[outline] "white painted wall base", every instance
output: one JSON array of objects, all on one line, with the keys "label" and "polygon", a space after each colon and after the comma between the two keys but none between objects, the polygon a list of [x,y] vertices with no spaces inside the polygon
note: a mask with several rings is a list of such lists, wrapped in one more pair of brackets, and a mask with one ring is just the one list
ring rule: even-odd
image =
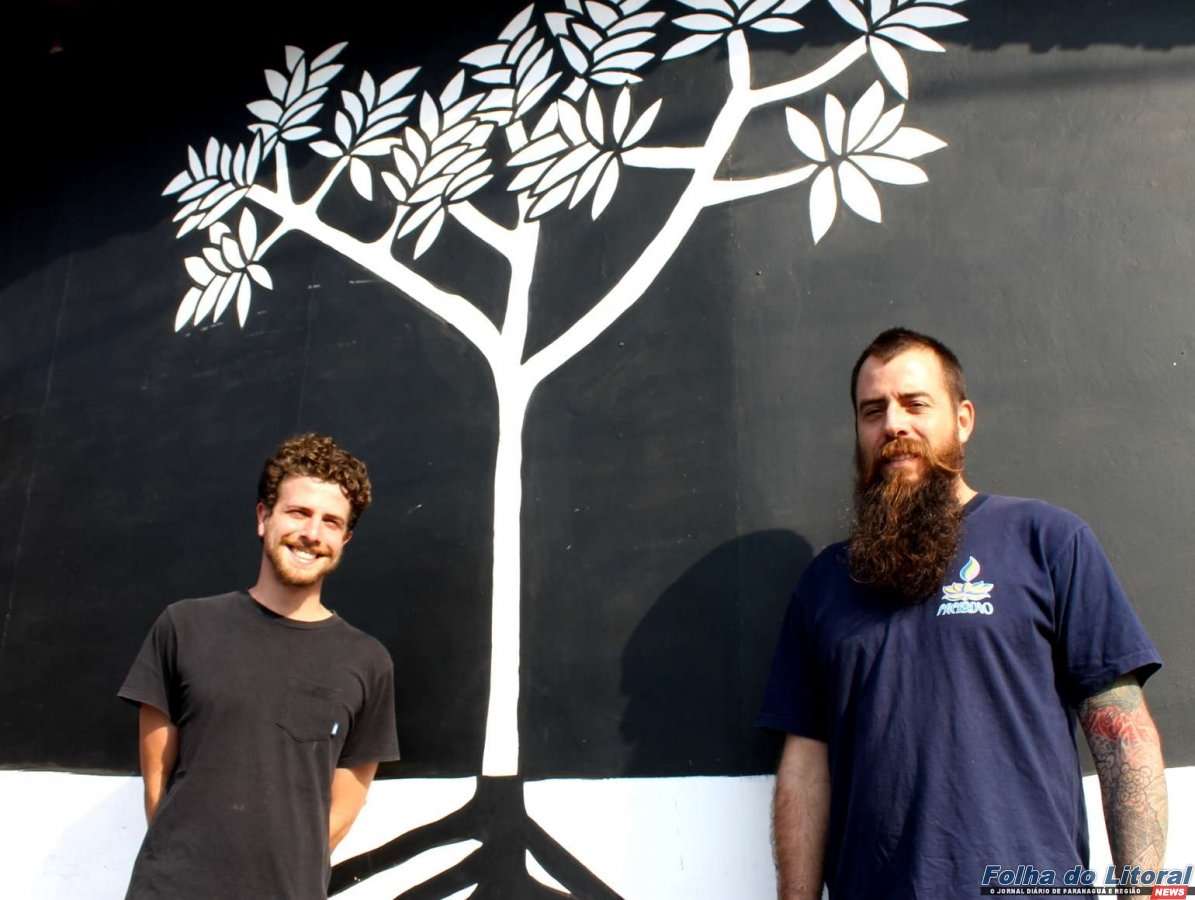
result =
[{"label": "white painted wall base", "polygon": [[[775,895],[767,824],[772,778],[760,776],[735,778],[675,778],[541,781],[527,784],[526,801],[529,814],[592,871],[629,900],[757,900]],[[0,896],[8,900],[120,900],[144,830],[139,779],[46,772],[0,771],[0,794],[6,814],[0,821],[0,846],[5,847],[5,866],[0,869]],[[335,860],[351,857],[463,806],[475,792],[475,779],[401,779],[376,784],[356,826],[335,854]],[[426,852],[339,895],[347,900],[388,900],[454,864],[479,846],[474,840]],[[1166,866],[1177,867],[1195,863],[1195,767],[1169,768],[1171,824]],[[1092,867],[1099,871],[1111,864],[1095,778],[1085,779],[1092,834]]]}]

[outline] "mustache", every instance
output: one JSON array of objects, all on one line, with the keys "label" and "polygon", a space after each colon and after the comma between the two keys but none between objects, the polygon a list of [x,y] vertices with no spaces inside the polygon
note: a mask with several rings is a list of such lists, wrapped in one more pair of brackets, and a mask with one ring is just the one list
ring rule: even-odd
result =
[{"label": "mustache", "polygon": [[320,542],[311,542],[301,538],[299,539],[283,538],[281,542],[283,546],[311,553],[320,556],[326,557],[331,555],[330,550],[327,546]]},{"label": "mustache", "polygon": [[877,454],[866,460],[862,460],[861,471],[863,483],[869,486],[877,482],[880,477],[881,464],[903,456],[909,456],[923,460],[931,472],[936,472],[952,477],[960,475],[964,469],[957,462],[948,460],[939,455],[928,442],[912,436],[899,436],[892,439],[882,446]]}]

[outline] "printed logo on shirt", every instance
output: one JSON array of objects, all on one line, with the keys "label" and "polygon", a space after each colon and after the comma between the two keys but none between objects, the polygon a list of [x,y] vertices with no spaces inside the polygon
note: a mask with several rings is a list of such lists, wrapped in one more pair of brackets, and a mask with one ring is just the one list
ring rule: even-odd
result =
[{"label": "printed logo on shirt", "polygon": [[992,615],[995,610],[989,598],[995,585],[978,579],[981,569],[979,562],[974,557],[970,557],[958,573],[962,581],[943,586],[942,601],[937,612],[937,616],[950,615]]}]

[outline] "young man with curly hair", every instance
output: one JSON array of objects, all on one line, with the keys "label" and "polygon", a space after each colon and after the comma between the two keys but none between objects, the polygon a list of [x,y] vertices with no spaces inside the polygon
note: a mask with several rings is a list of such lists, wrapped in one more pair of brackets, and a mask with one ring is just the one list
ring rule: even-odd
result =
[{"label": "young man with curly hair", "polygon": [[324,435],[306,434],[286,440],[266,463],[259,482],[256,518],[262,553],[257,582],[247,590],[171,604],[155,622],[118,695],[139,706],[139,744],[148,831],[133,870],[127,898],[294,900],[326,897],[331,849],[343,838],[360,810],[379,762],[398,759],[392,662],[385,648],[322,604],[323,579],[337,567],[358,520],[372,499],[366,466]]}]

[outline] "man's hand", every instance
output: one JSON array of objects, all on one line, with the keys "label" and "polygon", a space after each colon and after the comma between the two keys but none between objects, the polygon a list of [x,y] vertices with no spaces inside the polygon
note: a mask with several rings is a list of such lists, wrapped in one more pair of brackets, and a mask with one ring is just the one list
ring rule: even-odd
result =
[{"label": "man's hand", "polygon": [[1100,783],[1105,818],[1113,861],[1118,867],[1126,865],[1156,870],[1163,864],[1168,818],[1165,772],[1159,736],[1145,703],[1142,690],[1133,675],[1116,680],[1109,688],[1083,701],[1079,706],[1078,715],[1092,753]]},{"label": "man's hand", "polygon": [[773,808],[773,844],[779,878],[778,900],[818,900],[822,895],[823,861],[830,806],[830,785],[826,743],[793,735],[787,735],[777,774]]},{"label": "man's hand", "polygon": [[139,750],[140,766],[144,784],[144,805],[147,824],[152,823],[165,792],[166,786],[177,761],[178,747],[178,729],[163,711],[146,704],[141,704],[139,715]]},{"label": "man's hand", "polygon": [[329,850],[334,849],[348,832],[364,804],[368,790],[378,767],[378,762],[371,762],[348,768],[337,768],[334,773],[331,788],[331,804],[329,820]]}]

